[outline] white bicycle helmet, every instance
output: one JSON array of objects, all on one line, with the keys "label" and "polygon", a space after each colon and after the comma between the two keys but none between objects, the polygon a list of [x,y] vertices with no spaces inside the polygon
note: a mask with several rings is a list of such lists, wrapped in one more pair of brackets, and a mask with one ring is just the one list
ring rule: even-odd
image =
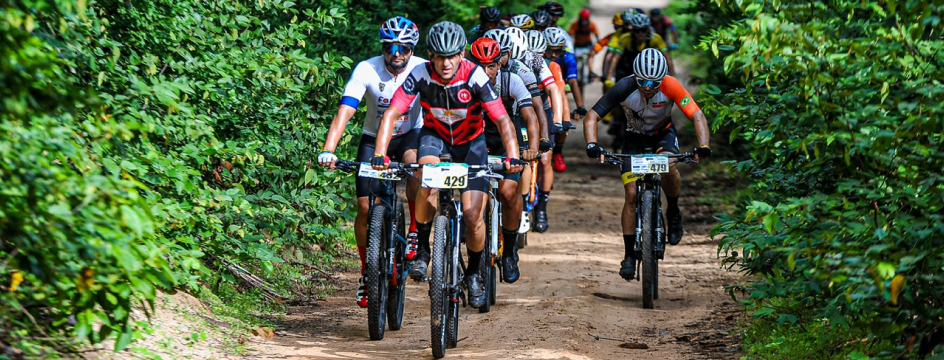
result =
[{"label": "white bicycle helmet", "polygon": [[501,29],[493,29],[486,32],[483,36],[494,40],[498,42],[502,53],[511,52],[512,46],[512,41],[511,37],[505,30]]},{"label": "white bicycle helmet", "polygon": [[668,65],[665,57],[659,50],[652,48],[646,48],[635,59],[633,65],[633,69],[636,77],[645,80],[660,80],[668,74]]},{"label": "white bicycle helmet", "polygon": [[529,15],[525,14],[521,14],[519,15],[513,16],[510,20],[511,25],[514,27],[524,29],[530,29],[534,27],[535,23]]},{"label": "white bicycle helmet", "polygon": [[519,28],[511,27],[504,30],[510,37],[514,41],[518,41],[526,46],[527,42],[527,36],[526,31]]},{"label": "white bicycle helmet", "polygon": [[546,39],[547,46],[565,46],[567,38],[567,32],[561,28],[557,27],[550,27],[544,30],[544,35]]},{"label": "white bicycle helmet", "polygon": [[528,50],[537,53],[543,53],[547,47],[547,43],[543,33],[537,30],[531,30],[527,32],[527,44]]},{"label": "white bicycle helmet", "polygon": [[463,28],[459,25],[455,23],[447,21],[442,21],[433,25],[430,29],[427,38],[427,46],[430,52],[436,55],[445,56],[451,56],[461,52],[466,49],[467,41]]},{"label": "white bicycle helmet", "polygon": [[420,35],[418,27],[410,20],[401,16],[397,16],[387,20],[381,25],[380,40],[383,43],[399,43],[406,44],[412,47],[418,43]]},{"label": "white bicycle helmet", "polygon": [[520,39],[516,37],[510,36],[511,42],[510,58],[523,61],[527,58],[528,51],[528,47],[525,42]]},{"label": "white bicycle helmet", "polygon": [[634,28],[646,28],[650,27],[651,23],[650,17],[642,13],[637,13],[630,19],[629,24]]}]

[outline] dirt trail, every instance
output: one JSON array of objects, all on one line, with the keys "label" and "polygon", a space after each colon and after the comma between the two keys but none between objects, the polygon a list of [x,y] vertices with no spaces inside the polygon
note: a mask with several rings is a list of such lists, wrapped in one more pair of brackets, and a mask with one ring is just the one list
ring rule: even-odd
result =
[{"label": "dirt trail", "polygon": [[[497,303],[487,315],[470,308],[460,309],[459,347],[447,351],[447,358],[544,359],[708,359],[731,358],[736,347],[728,332],[734,324],[735,306],[723,291],[722,286],[733,282],[734,275],[721,269],[716,255],[717,243],[707,238],[712,212],[710,206],[696,204],[696,186],[686,178],[680,203],[686,216],[686,234],[681,245],[667,249],[666,260],[660,264],[660,298],[652,310],[642,310],[641,283],[623,281],[617,273],[622,255],[619,219],[622,203],[621,184],[616,166],[594,163],[585,156],[582,129],[570,133],[565,153],[568,160],[568,171],[558,174],[549,206],[550,228],[546,234],[530,234],[529,246],[520,252],[521,279],[515,284],[499,283]],[[271,359],[431,359],[427,284],[410,282],[407,288],[405,316],[402,330],[387,332],[383,341],[368,341],[365,309],[356,308],[353,300],[356,284],[355,274],[344,274],[340,291],[324,301],[307,306],[289,308],[273,340],[253,344],[249,357]],[[595,23],[608,30],[612,14],[629,7],[665,6],[665,1],[652,2],[591,0]],[[588,108],[600,97],[601,86],[597,82],[587,89]],[[646,345],[647,349],[626,349],[620,344]],[[602,125],[601,143],[609,144],[609,139]]]}]

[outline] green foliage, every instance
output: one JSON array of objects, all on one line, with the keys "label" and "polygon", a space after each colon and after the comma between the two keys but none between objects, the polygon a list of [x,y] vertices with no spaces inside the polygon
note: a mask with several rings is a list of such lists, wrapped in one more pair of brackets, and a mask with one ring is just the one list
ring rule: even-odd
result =
[{"label": "green foliage", "polygon": [[716,31],[701,44],[718,55],[727,50],[734,52],[724,58],[724,68],[730,76],[738,76],[747,87],[733,90],[705,107],[723,109],[715,122],[735,127],[731,137],[739,137],[751,143],[751,159],[737,164],[737,169],[753,178],[753,199],[714,230],[726,234],[719,247],[728,259],[759,279],[747,288],[755,316],[806,326],[823,321],[840,336],[832,345],[841,345],[843,341],[860,341],[870,345],[854,353],[856,358],[922,358],[940,355],[944,328],[944,249],[944,149],[944,105],[942,101],[944,70],[940,24],[944,6],[939,2],[915,1],[718,1],[726,11],[742,12],[747,18]]}]

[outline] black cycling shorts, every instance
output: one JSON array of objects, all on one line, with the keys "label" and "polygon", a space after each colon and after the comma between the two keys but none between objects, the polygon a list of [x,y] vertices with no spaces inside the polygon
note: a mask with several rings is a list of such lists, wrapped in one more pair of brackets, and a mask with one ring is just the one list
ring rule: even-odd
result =
[{"label": "black cycling shorts", "polygon": [[[417,148],[420,129],[413,129],[406,133],[397,137],[392,138],[388,146],[387,155],[394,161],[402,161],[403,155],[406,151],[418,149]],[[362,134],[361,140],[358,149],[356,162],[370,162],[375,153],[375,147],[376,137],[366,134]],[[380,192],[380,179],[364,178],[357,176],[355,182],[356,197],[366,197],[373,193]]]},{"label": "black cycling shorts", "polygon": [[[434,130],[427,128],[423,128],[419,134],[419,138],[418,159],[428,156],[433,156],[438,157],[443,154],[450,154],[454,163],[465,163],[471,165],[485,165],[487,162],[487,157],[488,153],[484,133],[470,141],[459,145],[451,145],[446,143]],[[459,191],[462,192],[473,190],[485,192],[488,188],[488,179],[483,177],[478,178],[469,178],[468,187]]]},{"label": "black cycling shorts", "polygon": [[[669,152],[675,154],[679,154],[679,148],[676,129],[672,122],[662,131],[650,136],[627,131],[624,139],[622,153],[627,154],[638,154],[647,153],[647,148],[649,153],[656,153]],[[622,174],[631,172],[631,166],[628,164],[621,164],[620,169]]]}]

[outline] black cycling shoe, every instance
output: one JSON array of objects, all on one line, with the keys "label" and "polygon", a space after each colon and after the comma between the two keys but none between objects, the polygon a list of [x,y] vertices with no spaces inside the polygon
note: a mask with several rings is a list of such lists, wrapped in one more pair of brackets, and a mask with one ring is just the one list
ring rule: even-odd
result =
[{"label": "black cycling shoe", "polygon": [[547,215],[546,211],[535,211],[535,220],[533,230],[539,233],[543,233],[547,231],[548,227],[548,222]]},{"label": "black cycling shoe", "polygon": [[679,244],[681,240],[683,235],[682,220],[682,215],[680,211],[667,211],[668,229],[668,240],[669,244],[674,246]]},{"label": "black cycling shoe", "polygon": [[619,274],[624,280],[630,281],[635,279],[635,262],[632,257],[628,257],[621,261],[621,266]]},{"label": "black cycling shoe", "polygon": [[485,288],[481,276],[478,272],[466,277],[466,284],[468,288],[468,299],[469,305],[473,308],[478,308],[485,305],[486,297]]},{"label": "black cycling shoe", "polygon": [[413,280],[418,281],[425,281],[427,273],[428,265],[430,258],[429,254],[424,250],[421,247],[417,252],[417,253],[412,263],[410,270],[408,274]]},{"label": "black cycling shoe", "polygon": [[503,281],[510,284],[515,282],[520,278],[520,273],[519,268],[517,263],[519,259],[516,252],[511,256],[503,256],[502,263],[502,275]]}]

